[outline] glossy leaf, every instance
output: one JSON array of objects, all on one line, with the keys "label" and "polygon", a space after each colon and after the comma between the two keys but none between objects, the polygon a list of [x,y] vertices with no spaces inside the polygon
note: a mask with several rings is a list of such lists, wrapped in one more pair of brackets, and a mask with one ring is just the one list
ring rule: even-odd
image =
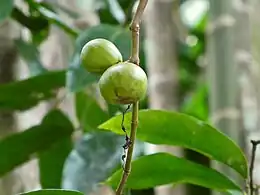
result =
[{"label": "glossy leaf", "polygon": [[70,135],[66,136],[68,137],[62,139],[56,143],[52,145],[49,149],[40,153],[39,154],[39,161],[38,159],[40,174],[40,183],[42,188],[46,189],[50,188],[51,189],[61,188],[62,181],[63,175],[63,168],[66,160],[72,149],[73,145],[72,140]]},{"label": "glossy leaf", "polygon": [[54,144],[60,140],[66,137],[70,136],[73,131],[73,127],[71,123],[64,114],[57,110],[53,110],[46,115],[40,125],[34,126],[27,130],[17,133],[11,135],[4,138],[0,140],[0,176],[2,176],[16,167],[24,163],[30,159],[32,155],[50,148]]},{"label": "glossy leaf", "polygon": [[76,191],[69,190],[57,189],[46,189],[42,190],[38,190],[24,193],[20,193],[19,195],[84,195],[83,193]]},{"label": "glossy leaf", "polygon": [[[179,146],[193,150],[205,155],[210,158],[219,161],[228,165],[239,173],[245,178],[247,177],[247,162],[245,156],[237,145],[230,139],[222,133],[208,124],[191,116],[180,113],[158,110],[141,110],[139,113],[139,123],[137,133],[138,139],[155,144],[162,144]],[[118,134],[122,134],[121,126],[122,114],[112,118],[98,127],[102,129],[112,131]],[[125,125],[128,131],[129,131],[131,123],[130,121],[131,113],[128,113],[125,117]]]},{"label": "glossy leaf", "polygon": [[14,0],[1,0],[0,3],[0,22],[1,22],[7,18],[11,14],[14,4]]},{"label": "glossy leaf", "polygon": [[27,79],[6,84],[0,85],[0,110],[18,110],[22,111],[30,108],[35,106],[43,100],[47,100],[51,98],[55,97],[55,90],[65,86],[65,71],[51,71],[53,72],[48,72],[44,74]]},{"label": "glossy leaf", "polygon": [[17,39],[16,41],[15,39],[15,44],[19,52],[22,57],[27,63],[29,69],[32,76],[35,76],[43,73],[47,71],[43,66],[40,60],[40,55],[37,47],[34,46],[34,45],[24,41],[21,39]]},{"label": "glossy leaf", "polygon": [[108,119],[109,117],[108,113],[103,110],[102,109],[98,104],[95,99],[86,93],[82,92],[78,92],[76,95],[75,99],[76,111],[77,117],[81,125],[84,129],[86,131],[95,129],[99,125]]},{"label": "glossy leaf", "polygon": [[[226,177],[220,173],[214,170],[192,162],[185,159],[176,157],[171,155],[167,153],[158,153],[154,154],[141,157],[132,163],[132,170],[125,186],[132,189],[143,189],[150,188],[166,184],[170,184],[187,183],[198,185],[217,190],[222,191],[235,190],[240,191],[239,187]],[[122,174],[121,168],[108,179],[107,183],[115,187],[117,186]]]}]

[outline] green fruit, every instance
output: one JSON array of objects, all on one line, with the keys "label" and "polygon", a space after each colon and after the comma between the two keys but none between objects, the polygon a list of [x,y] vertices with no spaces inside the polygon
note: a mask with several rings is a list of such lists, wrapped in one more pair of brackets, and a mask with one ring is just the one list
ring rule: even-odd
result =
[{"label": "green fruit", "polygon": [[122,62],[110,67],[104,72],[99,81],[99,86],[101,94],[105,100],[109,103],[114,104],[130,104],[144,98],[147,90],[147,78],[146,74],[141,67],[129,62]]},{"label": "green fruit", "polygon": [[98,38],[90,41],[86,43],[82,49],[81,54],[80,56],[82,65],[86,68],[86,70],[92,73],[102,74],[105,70],[111,66],[120,62],[122,62],[122,56],[120,52],[115,45],[111,42],[105,39]]}]

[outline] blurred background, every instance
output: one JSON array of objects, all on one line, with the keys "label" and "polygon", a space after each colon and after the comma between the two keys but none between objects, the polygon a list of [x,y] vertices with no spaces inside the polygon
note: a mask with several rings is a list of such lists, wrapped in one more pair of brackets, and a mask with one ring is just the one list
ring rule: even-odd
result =
[{"label": "blurred background", "polygon": [[[50,150],[43,152],[34,151],[35,148],[49,146],[51,142],[49,137],[60,137],[50,130],[38,136],[39,140],[23,139],[24,147],[20,148],[17,141],[0,149],[0,166],[5,154],[13,150],[30,151],[29,155],[17,162],[14,160],[13,165],[6,165],[8,172],[0,170],[0,195],[9,195],[41,188],[62,188],[79,190],[91,195],[114,194],[110,187],[97,185],[108,177],[111,172],[120,166],[124,137],[113,134],[95,131],[96,127],[109,118],[122,112],[125,107],[107,105],[100,95],[97,86],[98,78],[86,72],[80,67],[79,54],[82,47],[87,41],[99,37],[103,37],[115,43],[122,53],[125,61],[129,58],[131,45],[131,34],[128,27],[137,4],[135,0],[13,0],[4,0],[0,5],[0,141],[5,139],[9,134],[22,133],[40,124],[46,115],[54,108],[61,108],[75,129],[72,137],[61,136],[60,141],[52,146]],[[251,150],[250,139],[260,139],[260,0],[149,0],[141,25],[141,65],[148,75],[149,85],[147,97],[140,102],[141,109],[159,109],[172,110],[188,114],[213,124],[238,143],[249,159]],[[195,152],[175,147],[153,145],[138,141],[135,147],[134,157],[159,151],[166,151],[207,166],[213,165],[226,174],[231,175],[224,167],[210,162],[207,158]],[[210,195],[212,191],[201,187],[185,184],[176,186],[162,186],[155,189],[139,190],[130,190],[126,193],[134,195]],[[256,154],[255,182],[260,184],[260,152]],[[39,146],[39,141],[44,146]]]}]

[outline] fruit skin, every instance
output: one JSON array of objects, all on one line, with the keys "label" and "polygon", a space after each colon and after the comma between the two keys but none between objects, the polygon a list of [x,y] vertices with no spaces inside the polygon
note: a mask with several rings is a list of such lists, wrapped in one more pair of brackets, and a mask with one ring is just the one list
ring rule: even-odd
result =
[{"label": "fruit skin", "polygon": [[146,94],[147,88],[147,78],[146,74],[141,67],[129,62],[122,62],[108,68],[103,74],[100,78],[99,82],[99,86],[101,94],[106,101],[111,104],[131,104],[144,98]]},{"label": "fruit skin", "polygon": [[116,46],[111,42],[105,39],[99,38],[90,41],[86,43],[83,47],[81,51],[80,57],[82,65],[86,68],[86,70],[92,73],[101,74],[108,68],[111,66],[120,62],[122,62],[122,55]]}]

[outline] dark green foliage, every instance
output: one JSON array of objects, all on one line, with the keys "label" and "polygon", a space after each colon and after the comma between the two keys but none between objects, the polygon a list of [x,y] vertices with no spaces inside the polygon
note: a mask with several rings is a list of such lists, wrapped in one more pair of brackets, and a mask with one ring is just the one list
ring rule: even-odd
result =
[{"label": "dark green foliage", "polygon": [[44,151],[49,149],[50,147],[61,139],[71,136],[73,129],[72,125],[65,115],[58,110],[53,110],[46,115],[43,120],[42,123],[29,129],[22,132],[10,135],[5,138],[1,139],[0,144],[0,176],[4,175],[16,167],[22,164],[31,159],[32,155],[34,155],[38,152]]}]

